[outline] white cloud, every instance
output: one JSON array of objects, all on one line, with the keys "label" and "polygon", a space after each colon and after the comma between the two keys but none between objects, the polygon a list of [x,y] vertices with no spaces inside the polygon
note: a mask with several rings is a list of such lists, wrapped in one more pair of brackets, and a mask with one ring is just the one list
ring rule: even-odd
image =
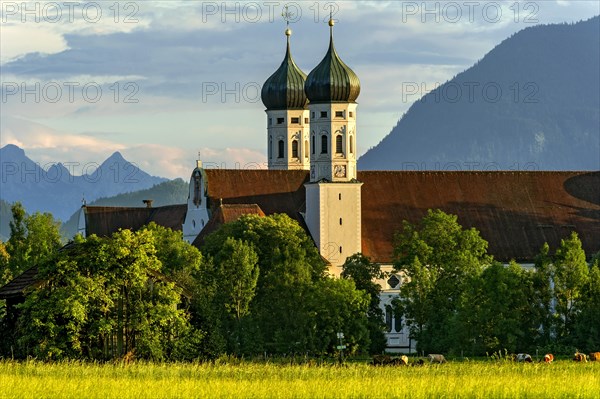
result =
[{"label": "white cloud", "polygon": [[[5,117],[0,125],[0,146],[14,144],[25,150],[27,156],[42,165],[48,165],[60,162],[81,165],[91,162],[100,164],[115,151],[120,151],[123,156],[149,174],[169,178],[181,177],[186,179],[193,168],[199,151],[206,167],[219,168],[264,168],[266,158],[262,151],[234,147],[220,148],[202,147],[192,150],[167,145],[147,144],[127,145],[102,137],[60,131],[41,124],[18,118]],[[84,171],[74,167],[74,174],[80,174]]]}]

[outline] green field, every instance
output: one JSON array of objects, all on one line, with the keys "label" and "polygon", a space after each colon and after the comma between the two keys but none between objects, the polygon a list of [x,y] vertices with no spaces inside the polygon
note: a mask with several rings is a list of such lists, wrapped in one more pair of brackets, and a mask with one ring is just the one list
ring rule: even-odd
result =
[{"label": "green field", "polygon": [[408,398],[443,397],[512,398],[516,397],[545,398],[565,397],[598,398],[600,394],[600,362],[581,364],[565,360],[549,364],[522,364],[489,361],[467,362],[452,362],[442,365],[414,367],[375,367],[364,364],[351,364],[343,367],[332,366],[288,365],[246,363],[241,365],[179,364],[153,364],[149,363],[117,364],[13,362],[0,362],[0,398],[305,398],[339,398],[343,397],[372,398]]}]

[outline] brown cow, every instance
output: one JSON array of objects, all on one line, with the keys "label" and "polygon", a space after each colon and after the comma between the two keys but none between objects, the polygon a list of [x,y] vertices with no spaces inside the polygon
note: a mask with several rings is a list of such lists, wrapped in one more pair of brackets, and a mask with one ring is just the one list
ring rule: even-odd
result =
[{"label": "brown cow", "polygon": [[549,353],[551,354],[546,354],[543,359],[545,363],[552,363],[554,359],[554,358],[553,354]]},{"label": "brown cow", "polygon": [[577,362],[587,362],[587,357],[585,354],[578,352],[574,354],[574,356],[573,360]]},{"label": "brown cow", "polygon": [[593,352],[589,354],[589,357],[590,361],[600,361],[600,352]]},{"label": "brown cow", "polygon": [[444,355],[440,354],[429,354],[428,357],[430,361],[430,363],[435,363],[433,362],[440,364],[446,363],[446,359],[445,359]]}]

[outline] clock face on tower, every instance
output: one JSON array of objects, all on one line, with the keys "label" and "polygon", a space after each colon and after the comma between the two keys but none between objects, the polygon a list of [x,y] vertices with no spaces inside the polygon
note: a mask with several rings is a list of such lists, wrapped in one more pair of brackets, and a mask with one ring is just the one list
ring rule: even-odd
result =
[{"label": "clock face on tower", "polygon": [[344,165],[335,165],[334,170],[334,176],[337,177],[346,177],[346,166]]}]

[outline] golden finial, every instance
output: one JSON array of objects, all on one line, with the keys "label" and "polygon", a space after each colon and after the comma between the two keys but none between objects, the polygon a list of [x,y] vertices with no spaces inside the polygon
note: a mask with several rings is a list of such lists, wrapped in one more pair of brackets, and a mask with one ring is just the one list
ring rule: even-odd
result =
[{"label": "golden finial", "polygon": [[292,32],[290,28],[289,27],[290,20],[295,16],[292,12],[288,11],[288,6],[286,5],[283,10],[281,15],[286,22],[287,27],[285,31],[285,35],[288,37],[291,36]]},{"label": "golden finial", "polygon": [[328,25],[331,27],[335,26],[334,25],[334,21],[332,16],[333,14],[333,6],[331,3],[330,8],[330,18],[328,22]]}]

